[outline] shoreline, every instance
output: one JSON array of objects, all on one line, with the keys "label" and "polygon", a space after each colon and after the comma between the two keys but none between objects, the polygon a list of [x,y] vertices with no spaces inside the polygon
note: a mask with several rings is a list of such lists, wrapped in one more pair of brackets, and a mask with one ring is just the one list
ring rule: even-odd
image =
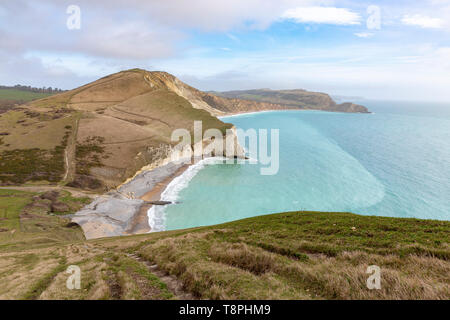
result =
[{"label": "shoreline", "polygon": [[[98,196],[89,204],[72,216],[72,221],[80,225],[87,240],[92,239],[147,233],[152,232],[150,212],[155,212],[156,208],[172,204],[175,200],[162,199],[167,190],[177,192],[185,187],[184,182],[189,181],[203,168],[203,164],[219,159],[215,157],[198,160],[191,159],[178,163],[170,162],[149,170],[142,170],[131,179],[114,190]],[[187,179],[176,180],[187,173]],[[163,231],[156,227],[155,232]],[[172,185],[175,180],[176,184]]]},{"label": "shoreline", "polygon": [[155,205],[153,202],[161,201],[161,197],[162,193],[166,190],[167,186],[177,177],[183,174],[192,164],[186,164],[180,168],[172,175],[159,182],[150,190],[140,197],[141,200],[145,201],[141,206],[136,214],[133,218],[128,229],[124,231],[127,234],[137,234],[148,233],[152,231],[149,222],[148,210]]},{"label": "shoreline", "polygon": [[[73,215],[72,222],[77,223],[83,230],[86,239],[92,239],[150,232],[155,225],[162,226],[156,222],[155,215],[150,214],[156,211],[156,207],[177,201],[173,199],[164,202],[160,201],[167,190],[175,194],[174,198],[184,184],[183,180],[177,181],[176,186],[172,185],[173,181],[188,171],[188,181],[197,173],[196,169],[187,170],[191,168],[197,168],[198,164],[210,158],[204,159],[204,155],[197,161],[189,156],[178,160],[175,164],[172,160],[170,155],[163,159],[159,159],[141,168],[133,177],[128,179],[117,188],[95,198],[95,200]],[[235,150],[235,157],[244,158],[244,151],[238,144],[235,131],[231,131],[238,146]],[[163,228],[153,228],[154,231],[161,231]],[[201,140],[202,144],[209,141]]]},{"label": "shoreline", "polygon": [[[191,163],[180,170],[179,174],[174,175],[168,179],[167,183],[159,196],[159,200],[163,203],[174,204],[178,203],[178,194],[187,187],[191,180],[207,165],[211,164],[220,163],[226,159],[222,157],[206,157],[208,158],[203,158],[196,162]],[[148,222],[153,232],[165,231],[165,215],[164,206],[151,206],[148,210]],[[149,191],[150,196],[154,191]]]},{"label": "shoreline", "polygon": [[272,110],[267,110],[255,111],[239,113],[233,113],[228,115],[218,116],[217,117],[218,119],[248,115],[264,113],[276,112],[297,111],[302,112],[306,111],[321,112],[331,113],[344,114],[373,114],[375,113],[370,111],[366,112],[352,112],[338,111],[328,110],[308,109],[276,109]]},{"label": "shoreline", "polygon": [[116,189],[95,198],[94,201],[73,215],[72,221],[80,225],[87,240],[92,239],[146,233],[151,232],[147,212],[154,204],[151,202],[156,202],[160,200],[162,194],[166,188],[174,179],[182,174],[192,165],[189,163],[177,163],[171,162],[147,171],[142,171],[130,180]]},{"label": "shoreline", "polygon": [[[265,110],[248,112],[238,113],[233,113],[228,115],[218,116],[216,117],[219,119],[231,117],[235,117],[239,116],[256,114],[263,113],[273,112],[280,111],[293,111],[290,109],[285,109],[281,110]],[[303,110],[299,110],[297,111],[301,111]]]}]

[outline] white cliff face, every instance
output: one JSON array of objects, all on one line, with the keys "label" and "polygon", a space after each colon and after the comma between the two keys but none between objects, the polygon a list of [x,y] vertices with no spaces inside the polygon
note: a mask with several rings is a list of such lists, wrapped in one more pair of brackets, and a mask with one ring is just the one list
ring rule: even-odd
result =
[{"label": "white cliff face", "polygon": [[244,149],[239,143],[237,135],[236,129],[234,126],[228,131],[227,129],[227,132],[231,132],[226,136],[228,137],[227,141],[229,140],[233,147],[234,152],[233,156],[242,159],[246,159],[246,153]]}]

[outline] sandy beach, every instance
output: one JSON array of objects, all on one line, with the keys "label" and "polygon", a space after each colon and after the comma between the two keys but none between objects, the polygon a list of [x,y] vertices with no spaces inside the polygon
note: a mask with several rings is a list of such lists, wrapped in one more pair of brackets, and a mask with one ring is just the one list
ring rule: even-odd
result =
[{"label": "sandy beach", "polygon": [[129,228],[124,232],[127,234],[138,234],[147,233],[151,231],[148,221],[148,210],[155,204],[153,203],[161,200],[161,195],[173,179],[179,176],[184,173],[189,166],[186,164],[179,168],[175,173],[158,183],[150,190],[139,198],[145,202],[141,206],[136,214],[130,223]]},{"label": "sandy beach", "polygon": [[263,113],[281,111],[293,111],[290,109],[285,109],[287,110],[281,109],[279,110],[264,110],[247,112],[235,113],[231,113],[224,115],[219,116],[216,118],[220,119],[239,116],[256,114]]},{"label": "sandy beach", "polygon": [[106,237],[125,235],[146,233],[151,231],[148,221],[148,211],[152,205],[160,205],[155,203],[161,200],[161,195],[173,179],[184,173],[190,164],[169,162],[169,163],[151,170],[142,172],[138,174],[131,180],[117,189],[95,198],[93,202],[74,214],[71,220],[81,226],[87,239],[92,239]]}]

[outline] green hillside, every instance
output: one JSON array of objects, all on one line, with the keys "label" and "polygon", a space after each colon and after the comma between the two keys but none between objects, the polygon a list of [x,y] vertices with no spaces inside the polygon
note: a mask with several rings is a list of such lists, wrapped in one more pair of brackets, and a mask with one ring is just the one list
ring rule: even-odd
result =
[{"label": "green hillside", "polygon": [[6,89],[0,88],[0,100],[13,100],[22,101],[26,102],[47,97],[53,94],[48,93],[43,93],[27,91],[15,89]]},{"label": "green hillside", "polygon": [[[348,213],[295,212],[262,216],[214,226],[141,235],[85,241],[80,229],[70,224],[61,215],[49,215],[41,194],[1,190],[0,195],[0,223],[0,299],[181,299],[190,298],[213,299],[449,299],[450,249],[450,222],[440,221],[362,216]],[[82,271],[81,290],[70,290],[65,287],[68,275],[64,272],[69,265],[78,265]],[[366,286],[368,265],[378,265],[381,269],[381,290],[369,290]],[[84,201],[62,193],[55,200],[73,205]]]}]

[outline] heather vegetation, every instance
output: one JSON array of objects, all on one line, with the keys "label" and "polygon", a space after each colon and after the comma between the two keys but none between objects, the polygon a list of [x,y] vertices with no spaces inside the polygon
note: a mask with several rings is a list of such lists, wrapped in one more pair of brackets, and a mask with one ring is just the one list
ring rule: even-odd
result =
[{"label": "heather vegetation", "polygon": [[59,182],[64,174],[65,169],[64,162],[64,152],[71,132],[69,127],[62,138],[61,144],[49,150],[37,148],[21,149],[5,150],[0,153],[0,184],[6,185],[17,184],[22,184],[29,181],[47,181],[51,183],[55,183]]},{"label": "heather vegetation", "polygon": [[75,153],[76,159],[76,174],[89,174],[92,167],[101,167],[102,165],[100,156],[107,157],[107,155],[104,155],[105,149],[102,145],[105,139],[99,136],[93,136],[95,137],[90,137],[82,143],[76,145],[76,149]]}]

